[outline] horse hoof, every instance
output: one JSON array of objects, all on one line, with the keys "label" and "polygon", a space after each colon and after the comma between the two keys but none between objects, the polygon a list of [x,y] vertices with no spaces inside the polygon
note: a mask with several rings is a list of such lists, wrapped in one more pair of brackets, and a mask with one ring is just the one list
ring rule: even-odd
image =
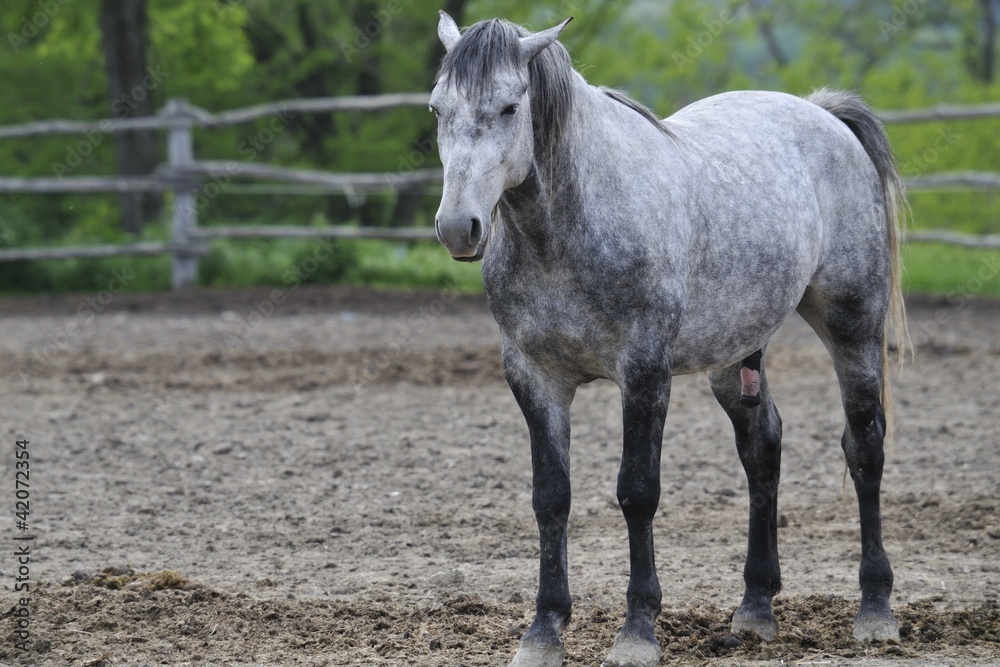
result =
[{"label": "horse hoof", "polygon": [[899,641],[899,626],[897,621],[890,612],[872,613],[859,615],[855,618],[853,634],[856,641],[863,643],[868,642]]},{"label": "horse hoof", "polygon": [[563,661],[564,651],[562,645],[530,644],[522,644],[508,667],[561,667]]},{"label": "horse hoof", "polygon": [[778,626],[773,614],[768,616],[753,616],[749,614],[742,613],[738,609],[734,615],[731,627],[731,634],[736,635],[740,632],[746,630],[752,630],[764,641],[769,642],[773,640],[777,633]]},{"label": "horse hoof", "polygon": [[623,637],[616,640],[614,645],[601,667],[655,667],[659,662],[661,651],[658,643],[631,637]]}]

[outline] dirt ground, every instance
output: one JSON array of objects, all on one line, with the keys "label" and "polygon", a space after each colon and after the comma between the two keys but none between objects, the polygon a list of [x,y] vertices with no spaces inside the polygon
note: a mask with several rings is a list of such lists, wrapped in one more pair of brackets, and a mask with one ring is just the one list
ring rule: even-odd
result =
[{"label": "dirt ground", "polygon": [[[0,300],[0,493],[5,497],[0,566],[0,663],[35,665],[506,665],[531,615],[537,569],[526,428],[500,373],[498,332],[482,299],[443,293],[394,294],[337,289],[201,291],[178,295],[99,295]],[[884,486],[885,545],[895,570],[894,608],[902,624],[902,643],[858,647],[849,636],[857,605],[858,513],[839,447],[843,419],[829,358],[812,332],[796,317],[775,338],[768,357],[769,378],[785,423],[779,538],[785,589],[775,601],[781,629],[777,641],[726,648],[727,623],[741,595],[746,523],[746,486],[728,423],[701,375],[676,378],[664,441],[663,494],[655,529],[664,610],[657,626],[665,665],[1000,665],[1000,400],[1000,303],[909,300],[909,317],[919,353],[897,381],[897,445],[888,456]],[[621,432],[618,388],[602,381],[580,389],[573,409],[573,501],[569,553],[575,616],[564,634],[568,665],[599,665],[622,621],[628,562],[625,527],[614,497]],[[30,512],[27,531],[15,529],[15,440],[30,440]],[[17,648],[20,612],[15,549],[30,543],[28,651]]]}]

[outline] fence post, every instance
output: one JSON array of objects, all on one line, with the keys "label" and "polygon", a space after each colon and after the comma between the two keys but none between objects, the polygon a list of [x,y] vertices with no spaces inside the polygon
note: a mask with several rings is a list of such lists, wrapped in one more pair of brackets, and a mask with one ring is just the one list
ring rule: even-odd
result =
[{"label": "fence post", "polygon": [[[174,290],[190,287],[196,282],[198,270],[198,256],[193,252],[194,234],[197,224],[197,212],[195,206],[195,187],[189,177],[180,177],[172,189],[173,199],[171,234],[172,243],[175,247],[172,253],[172,286]],[[165,115],[174,119],[168,131],[167,150],[168,166],[174,175],[181,173],[184,168],[190,166],[194,162],[193,151],[192,122],[187,102],[182,99],[170,99],[165,107]]]}]

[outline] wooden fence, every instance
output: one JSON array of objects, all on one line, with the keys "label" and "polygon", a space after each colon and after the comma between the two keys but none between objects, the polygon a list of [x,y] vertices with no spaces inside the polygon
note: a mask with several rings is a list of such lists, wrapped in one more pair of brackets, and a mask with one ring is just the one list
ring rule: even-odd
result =
[{"label": "wooden fence", "polygon": [[[250,179],[310,186],[310,193],[362,193],[413,188],[441,183],[441,169],[418,169],[389,173],[330,173],[235,161],[227,162],[195,160],[192,135],[193,128],[214,128],[292,114],[346,111],[369,111],[409,106],[425,106],[429,100],[426,92],[373,96],[301,99],[261,105],[214,114],[192,106],[182,99],[170,100],[157,116],[129,119],[106,119],[98,121],[47,120],[0,128],[0,139],[65,134],[95,133],[105,134],[129,130],[156,129],[167,131],[167,163],[151,175],[138,177],[97,177],[93,176],[21,178],[0,177],[0,193],[77,193],[172,192],[171,241],[83,247],[51,247],[0,249],[0,261],[106,257],[122,255],[168,254],[172,256],[172,283],[175,290],[195,284],[199,257],[207,252],[207,242],[215,238],[284,237],[383,238],[413,240],[434,238],[433,229],[426,227],[401,228],[256,226],[198,228],[196,197],[209,178],[225,175],[230,179]],[[971,106],[937,106],[929,109],[880,112],[885,123],[903,123],[1000,117],[1000,103]],[[952,172],[927,175],[906,179],[909,190],[948,188],[1000,190],[1000,174],[989,172]],[[974,236],[940,230],[907,233],[907,242],[938,242],[977,248],[1000,248],[1000,235]]]}]

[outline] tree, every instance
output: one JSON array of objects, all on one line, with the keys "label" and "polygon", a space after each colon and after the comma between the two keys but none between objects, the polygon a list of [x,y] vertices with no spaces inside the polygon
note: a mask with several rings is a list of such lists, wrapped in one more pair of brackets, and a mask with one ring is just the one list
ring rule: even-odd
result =
[{"label": "tree", "polygon": [[[148,63],[149,29],[146,0],[102,0],[100,24],[111,111],[115,116],[126,118],[149,116],[155,113],[151,81],[155,74],[150,72]],[[158,165],[157,137],[152,129],[115,133],[118,173],[124,176],[137,176],[151,173]],[[138,234],[147,223],[159,215],[163,204],[162,197],[157,193],[122,193],[121,198],[121,224],[123,231]]]}]

